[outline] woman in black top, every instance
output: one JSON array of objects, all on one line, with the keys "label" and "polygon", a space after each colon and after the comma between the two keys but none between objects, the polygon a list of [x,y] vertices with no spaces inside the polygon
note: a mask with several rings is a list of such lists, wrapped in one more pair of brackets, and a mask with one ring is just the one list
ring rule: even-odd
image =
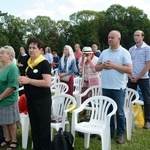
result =
[{"label": "woman in black top", "polygon": [[28,65],[25,71],[26,75],[27,76],[20,76],[18,79],[19,84],[20,84],[24,85],[25,93],[25,94],[27,98],[27,105],[31,126],[31,130],[33,142],[33,149],[36,150],[49,150],[50,148],[50,129],[51,99],[51,95],[50,88],[51,82],[50,67],[48,62],[41,53],[41,49],[43,46],[43,42],[36,38],[35,38],[28,40],[29,52],[30,57],[27,63]]},{"label": "woman in black top", "polygon": [[20,73],[20,75],[24,75],[25,74],[25,70],[27,66],[27,59],[29,58],[25,51],[24,47],[20,47],[20,53],[18,59],[18,64],[17,65],[19,69]]}]

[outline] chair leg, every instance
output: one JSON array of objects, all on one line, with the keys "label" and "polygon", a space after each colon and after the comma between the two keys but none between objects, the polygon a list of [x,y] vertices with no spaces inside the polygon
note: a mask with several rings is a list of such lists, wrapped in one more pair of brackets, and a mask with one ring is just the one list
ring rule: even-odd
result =
[{"label": "chair leg", "polygon": [[129,140],[131,140],[131,136],[132,126],[132,114],[130,114],[130,111],[126,116],[126,124],[127,138]]},{"label": "chair leg", "polygon": [[89,148],[90,135],[91,134],[85,133],[84,134],[84,146],[86,149]]},{"label": "chair leg", "polygon": [[53,130],[55,129],[51,128],[51,142],[53,139]]},{"label": "chair leg", "polygon": [[66,126],[66,131],[70,132],[68,131],[70,131],[70,125],[68,123]]},{"label": "chair leg", "polygon": [[25,114],[21,115],[21,119],[22,131],[22,147],[23,149],[27,149],[28,138],[29,126],[29,119],[28,115],[23,115]]},{"label": "chair leg", "polygon": [[101,141],[102,145],[102,150],[111,150],[111,141],[110,132],[108,131],[106,131],[104,135],[104,132],[101,136],[101,140],[102,142]]}]

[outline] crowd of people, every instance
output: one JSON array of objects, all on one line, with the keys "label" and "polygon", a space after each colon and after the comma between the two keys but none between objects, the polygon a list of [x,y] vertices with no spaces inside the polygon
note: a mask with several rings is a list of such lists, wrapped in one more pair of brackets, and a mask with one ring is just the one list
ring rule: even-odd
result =
[{"label": "crowd of people", "polygon": [[110,125],[111,129],[111,138],[117,135],[117,143],[122,144],[125,142],[124,137],[125,125],[124,100],[126,87],[128,87],[137,90],[137,85],[140,89],[143,97],[145,122],[144,129],[150,129],[150,85],[148,72],[150,69],[150,46],[144,42],[144,32],[140,30],[134,31],[133,37],[135,44],[128,50],[121,46],[121,33],[116,30],[112,30],[108,35],[108,43],[109,47],[101,52],[96,44],[89,46],[85,46],[82,50],[79,44],[75,44],[74,49],[69,45],[65,45],[63,49],[63,53],[61,57],[58,56],[56,51],[52,51],[50,47],[45,48],[45,44],[40,39],[36,38],[29,39],[28,44],[28,51],[25,51],[24,47],[20,47],[20,53],[16,65],[13,61],[15,57],[15,50],[10,46],[5,46],[0,48],[0,107],[0,147],[7,146],[7,150],[11,150],[17,148],[17,125],[19,121],[18,94],[18,90],[19,86],[24,86],[24,96],[26,96],[27,102],[27,108],[30,120],[33,145],[33,150],[50,150],[50,137],[51,133],[50,129],[51,99],[51,93],[50,89],[51,83],[51,73],[52,69],[58,69],[58,74],[61,82],[64,82],[70,87],[67,93],[73,96],[74,86],[74,77],[82,75],[82,86],[81,93],[83,93],[87,88],[91,86],[90,80],[90,76],[101,72],[101,80],[102,94],[111,98],[116,102],[118,108],[116,113],[117,121],[117,131],[115,128],[114,118],[112,116]]}]

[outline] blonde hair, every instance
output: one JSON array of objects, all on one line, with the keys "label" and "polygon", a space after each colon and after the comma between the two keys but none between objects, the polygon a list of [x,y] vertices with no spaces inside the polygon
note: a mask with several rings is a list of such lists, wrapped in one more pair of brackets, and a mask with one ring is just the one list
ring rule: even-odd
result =
[{"label": "blonde hair", "polygon": [[15,52],[12,46],[9,46],[7,45],[3,47],[0,49],[1,52],[2,50],[5,51],[10,57],[11,62],[15,57]]}]

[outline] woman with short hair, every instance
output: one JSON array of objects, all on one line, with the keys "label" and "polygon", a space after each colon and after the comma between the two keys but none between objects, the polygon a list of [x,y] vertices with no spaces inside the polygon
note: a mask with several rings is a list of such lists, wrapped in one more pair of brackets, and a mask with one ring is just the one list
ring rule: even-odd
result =
[{"label": "woman with short hair", "polygon": [[18,80],[19,72],[18,67],[11,61],[13,60],[15,56],[15,52],[13,48],[10,46],[5,46],[0,49],[0,61],[2,64],[0,67],[0,124],[4,126],[3,127],[5,138],[1,144],[0,147],[8,146],[7,150],[11,150],[17,147],[17,122],[18,122],[20,118],[19,119],[18,102],[17,104],[18,98]]}]

